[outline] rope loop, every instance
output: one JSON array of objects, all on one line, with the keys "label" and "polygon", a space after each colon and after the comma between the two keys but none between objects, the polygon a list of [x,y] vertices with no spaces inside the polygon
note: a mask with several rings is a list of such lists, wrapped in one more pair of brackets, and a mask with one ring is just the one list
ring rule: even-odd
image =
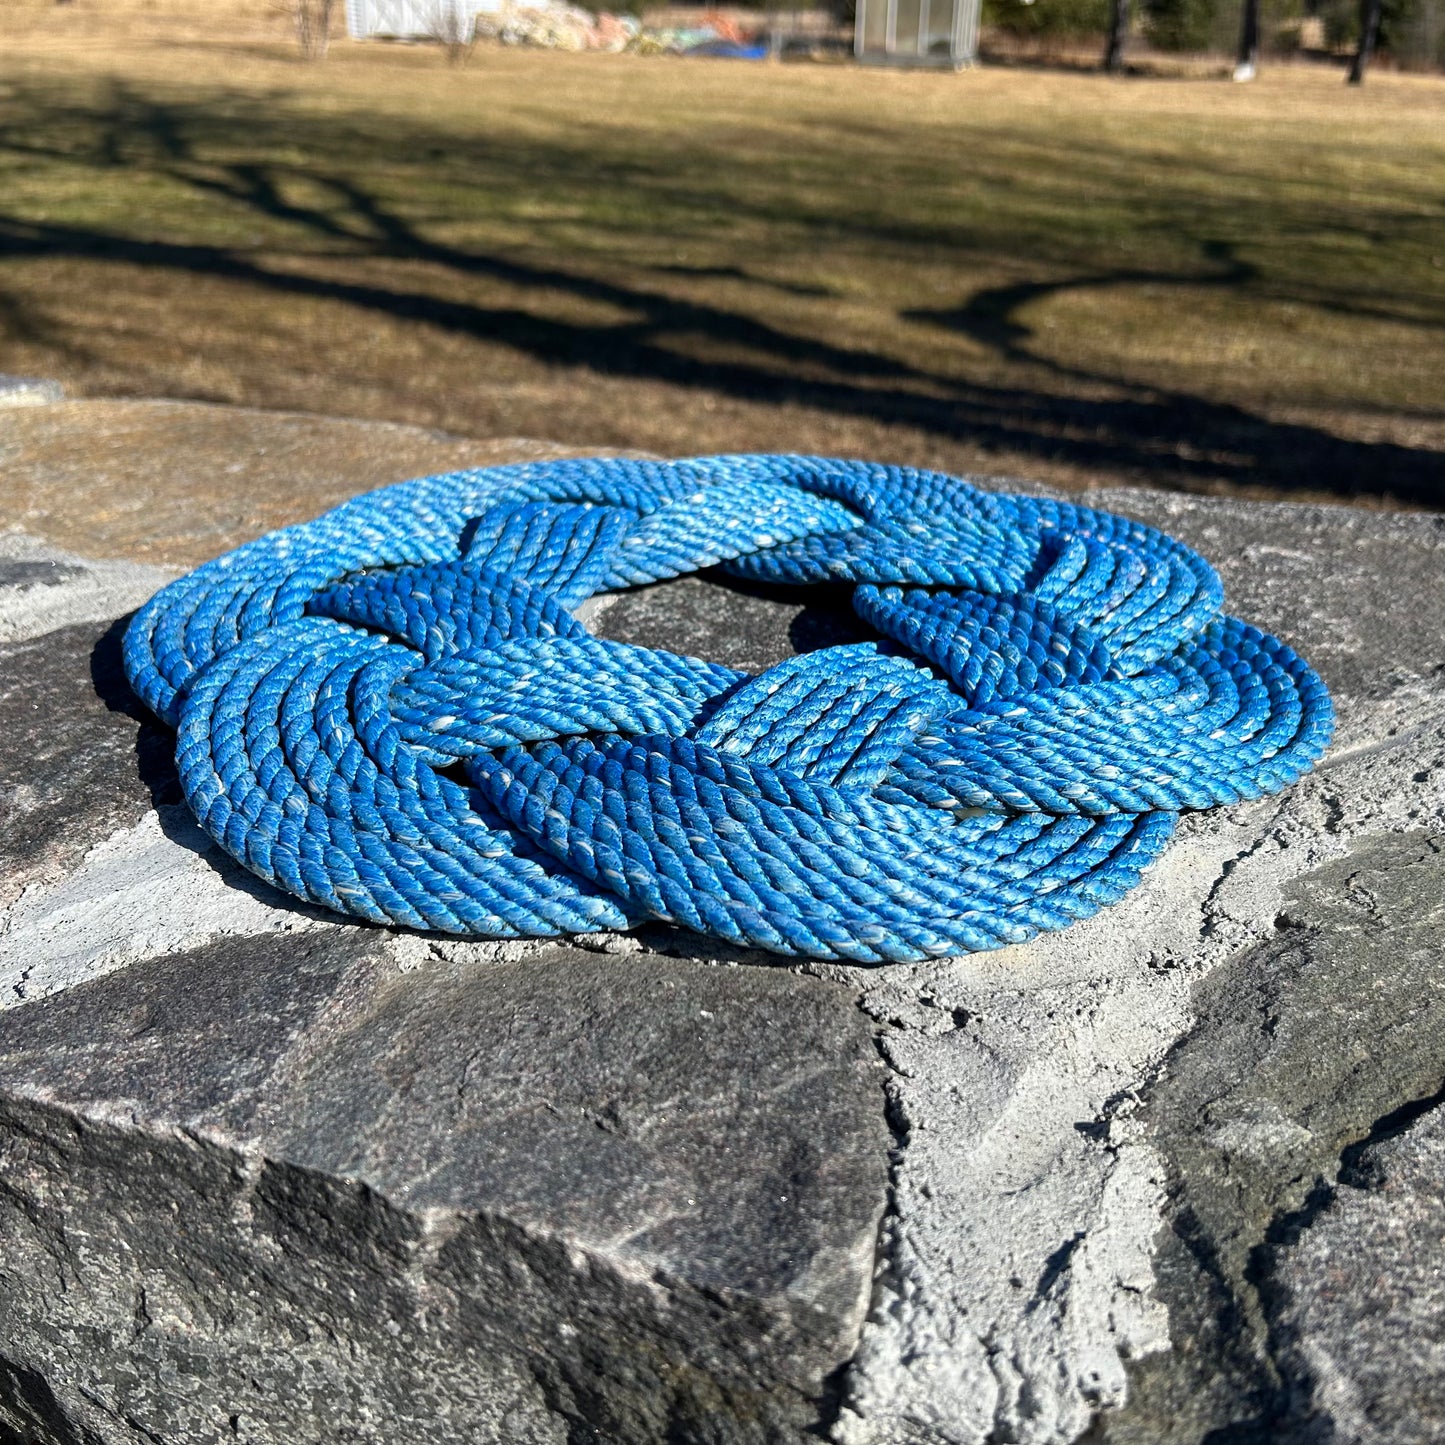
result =
[{"label": "rope loop", "polygon": [[[808,456],[724,456],[673,462],[573,460],[452,473],[388,487],[234,550],[166,587],[135,616],[125,637],[126,670],[138,695],[177,732],[177,764],[187,802],[206,831],[253,872],[300,898],[375,922],[495,938],[623,929],[652,918],[782,954],[878,963],[998,947],[1086,917],[1128,892],[1167,843],[1179,811],[1254,798],[1294,782],[1328,746],[1334,716],[1324,683],[1287,645],[1224,613],[1214,570],[1183,544],[1133,520],[1057,501],[991,493],[944,474]],[[711,568],[770,583],[846,582],[877,640],[805,653],[752,676],[716,663],[593,637],[575,613],[590,596]]]}]

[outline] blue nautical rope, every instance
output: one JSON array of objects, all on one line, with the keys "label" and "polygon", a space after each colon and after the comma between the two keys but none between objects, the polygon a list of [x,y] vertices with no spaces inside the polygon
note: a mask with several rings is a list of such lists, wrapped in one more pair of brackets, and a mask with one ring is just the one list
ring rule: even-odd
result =
[{"label": "blue nautical rope", "polygon": [[[236,549],[166,587],[134,617],[125,638],[126,670],[137,693],[176,733],[182,790],[205,831],[256,874],[304,900],[373,921],[493,938],[623,929],[652,918],[778,953],[870,962],[1000,947],[1088,916],[1127,893],[1168,842],[1179,811],[1248,799],[1290,784],[1320,756],[1332,731],[1332,707],[1321,679],[1285,644],[1221,612],[1222,588],[1211,566],[1180,542],[1126,518],[1039,497],[992,494],[938,473],[808,456],[730,456],[671,462],[572,460],[466,471],[394,485]],[[715,663],[593,637],[574,612],[589,596],[714,567],[771,583],[851,582],[856,610],[881,640],[814,651],[752,676]]]}]

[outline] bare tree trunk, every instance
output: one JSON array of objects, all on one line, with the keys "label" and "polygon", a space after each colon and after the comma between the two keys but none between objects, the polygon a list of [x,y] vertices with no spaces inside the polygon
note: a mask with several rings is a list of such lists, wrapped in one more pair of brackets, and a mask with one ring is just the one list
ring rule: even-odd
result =
[{"label": "bare tree trunk", "polygon": [[1131,0],[1111,0],[1111,12],[1103,68],[1108,73],[1119,73],[1124,69],[1126,47],[1130,20]]},{"label": "bare tree trunk", "polygon": [[1256,76],[1259,45],[1260,0],[1242,0],[1241,27],[1237,63],[1232,77],[1236,81],[1250,81]]},{"label": "bare tree trunk", "polygon": [[456,66],[466,65],[476,44],[476,24],[474,12],[458,0],[435,0],[429,29],[431,38],[441,44],[449,64]]},{"label": "bare tree trunk", "polygon": [[299,47],[304,59],[311,61],[320,61],[325,59],[329,46],[330,32],[335,0],[291,0],[291,10]]},{"label": "bare tree trunk", "polygon": [[1359,44],[1348,75],[1348,84],[1359,84],[1363,82],[1368,65],[1373,57],[1377,42],[1382,10],[1382,0],[1361,0]]}]

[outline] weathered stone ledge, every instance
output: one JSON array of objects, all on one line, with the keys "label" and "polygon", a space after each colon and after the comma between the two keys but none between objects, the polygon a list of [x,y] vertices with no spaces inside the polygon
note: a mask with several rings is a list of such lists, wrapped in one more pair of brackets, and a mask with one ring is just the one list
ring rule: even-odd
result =
[{"label": "weathered stone ledge", "polygon": [[[1209,1440],[1429,1440],[1442,1356],[1436,1096],[1444,1079],[1445,519],[1123,492],[1095,499],[1181,535],[1219,565],[1232,609],[1298,646],[1325,674],[1340,710],[1340,737],[1322,767],[1286,795],[1192,817],[1137,893],[1088,923],[1021,948],[911,967],[792,969],[669,933],[504,947],[451,943],[342,924],[273,895],[209,847],[177,802],[165,735],[124,692],[113,623],[176,568],[367,485],[510,452],[399,429],[146,403],[65,403],[0,418],[0,458],[14,482],[0,546],[0,980],[0,1429],[28,1442],[371,1441],[836,1441],[843,1445],[957,1445],[994,1439],[1200,1445]],[[705,576],[600,601],[588,623],[601,633],[753,667],[858,634],[836,597],[736,587]],[[206,468],[241,462],[227,489]]]}]

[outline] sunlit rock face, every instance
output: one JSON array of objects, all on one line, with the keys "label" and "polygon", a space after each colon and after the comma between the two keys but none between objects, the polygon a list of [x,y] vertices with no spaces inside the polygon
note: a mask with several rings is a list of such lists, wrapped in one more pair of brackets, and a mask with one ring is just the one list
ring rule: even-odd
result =
[{"label": "sunlit rock face", "polygon": [[[119,621],[178,568],[365,487],[451,465],[555,454],[542,444],[466,443],[406,429],[157,404],[66,403],[0,413],[0,909],[0,1438],[50,1445],[251,1442],[842,1442],[847,1445],[1097,1441],[1195,1445],[1212,1438],[1431,1440],[1430,1389],[1445,1313],[1435,1277],[1445,843],[1445,535],[1438,518],[1116,491],[1088,498],[1171,531],[1217,564],[1231,610],[1280,635],[1322,670],[1340,711],[1339,737],[1320,769],[1284,795],[1184,819],[1174,844],[1136,892],[1081,926],[1001,952],[898,966],[791,965],[659,927],[581,940],[466,944],[349,924],[271,892],[209,843],[179,800],[167,735],[129,695],[118,666]],[[756,588],[708,573],[588,604],[594,632],[750,668],[868,635],[841,591]],[[242,466],[218,488],[197,462],[224,454]]]}]

